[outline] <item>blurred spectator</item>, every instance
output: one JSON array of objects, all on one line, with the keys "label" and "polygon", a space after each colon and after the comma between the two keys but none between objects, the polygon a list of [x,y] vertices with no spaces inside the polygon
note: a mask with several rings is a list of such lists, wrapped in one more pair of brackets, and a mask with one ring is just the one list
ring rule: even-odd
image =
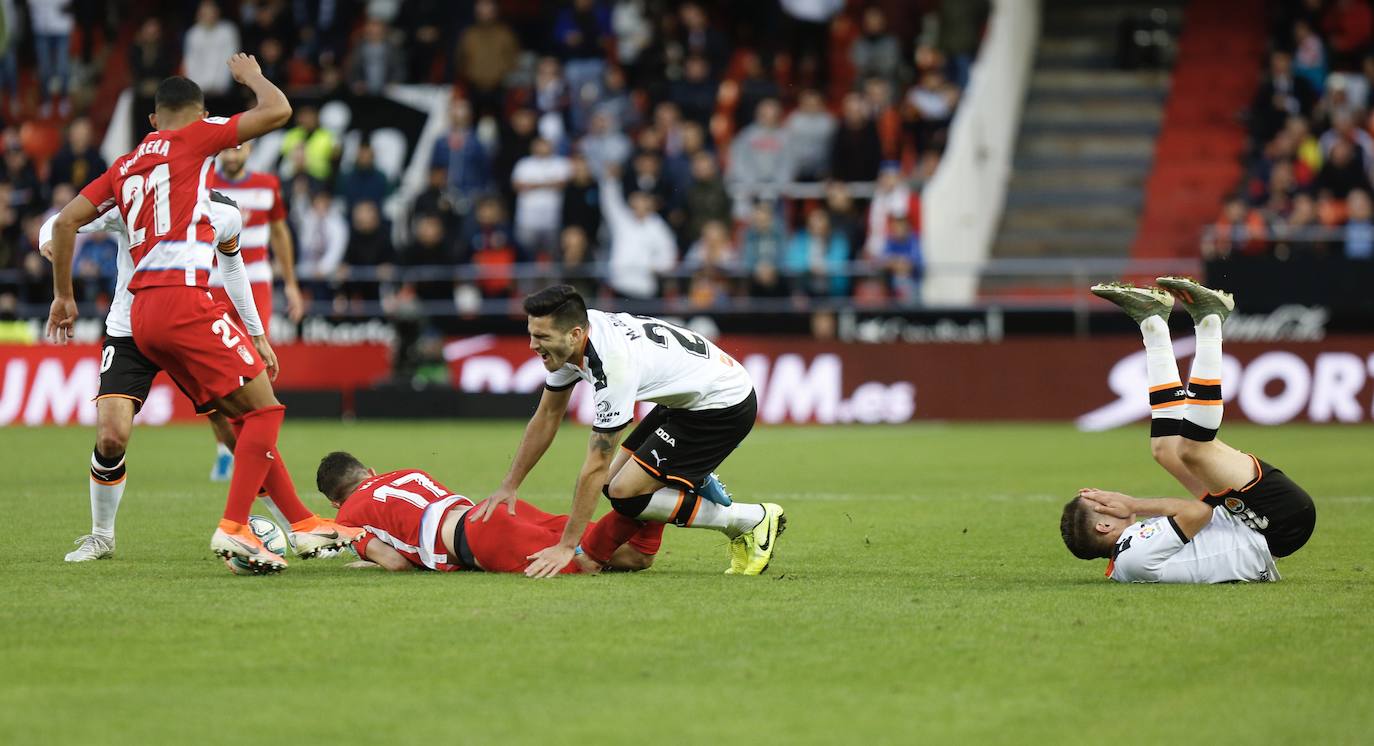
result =
[{"label": "blurred spectator", "polygon": [[844,0],[778,0],[787,17],[784,31],[796,75],[802,80],[823,88],[828,83],[829,67],[829,23],[844,7]]},{"label": "blurred spectator", "polygon": [[909,91],[907,100],[918,150],[924,152],[930,149],[943,147],[947,131],[960,96],[959,90],[947,80],[941,71],[933,70],[922,74],[920,83]]},{"label": "blurred spectator", "polygon": [[1347,259],[1362,260],[1374,259],[1374,209],[1368,192],[1361,190],[1353,190],[1347,198],[1348,220],[1344,228],[1344,253]]},{"label": "blurred spectator", "polygon": [[795,163],[786,131],[781,126],[781,107],[777,99],[766,99],[759,103],[754,123],[739,132],[731,144],[729,177],[741,215],[752,197],[775,195],[780,187],[792,181],[795,174]]},{"label": "blurred spectator", "polygon": [[712,223],[729,224],[731,220],[731,199],[725,187],[714,158],[709,152],[699,151],[693,156],[691,168],[692,179],[685,196],[686,223],[683,243],[690,244],[700,239],[705,224]]},{"label": "blurred spectator", "polygon": [[73,119],[69,127],[66,142],[49,163],[49,188],[62,183],[70,184],[79,189],[106,170],[107,166],[93,142],[92,124],[86,116]]},{"label": "blurred spectator", "polygon": [[900,150],[903,122],[901,113],[894,102],[892,85],[887,80],[876,77],[870,77],[863,82],[863,96],[877,129],[884,157],[890,160],[899,160],[901,156]]},{"label": "blurred spectator", "polygon": [[686,59],[683,78],[670,84],[670,99],[677,104],[685,118],[704,127],[709,125],[709,121],[715,110],[718,85],[710,76],[709,62],[703,57],[694,55]]},{"label": "blurred spectator", "polygon": [[683,268],[692,274],[689,299],[695,307],[708,307],[731,295],[733,276],[739,271],[741,264],[739,253],[733,243],[725,223],[712,220],[703,225],[700,237],[687,252],[683,262]]},{"label": "blurred spectator", "polygon": [[807,89],[801,94],[798,108],[788,116],[785,127],[787,134],[788,147],[796,154],[796,178],[801,181],[819,181],[829,173],[830,151],[837,124],[836,119],[826,108],[821,93],[815,89]]},{"label": "blurred spectator", "polygon": [[515,217],[515,239],[524,250],[532,254],[540,253],[549,254],[555,247],[561,214],[562,189],[572,173],[568,159],[554,154],[552,143],[541,137],[533,141],[530,155],[517,162],[512,174],[512,185],[517,194]]},{"label": "blurred spectator", "polygon": [[1270,54],[1270,73],[1258,89],[1253,100],[1250,113],[1252,136],[1259,142],[1269,142],[1282,127],[1290,115],[1309,115],[1317,99],[1316,91],[1306,79],[1294,75],[1291,54],[1283,49]]},{"label": "blurred spectator", "polygon": [[397,260],[389,235],[382,222],[378,203],[373,201],[359,201],[350,208],[352,220],[343,263],[338,272],[339,276],[345,279],[342,287],[345,297],[352,301],[380,301],[379,284],[370,280],[356,281],[347,280],[351,268],[377,268],[393,264]]},{"label": "blurred spectator", "polygon": [[405,75],[405,60],[385,23],[376,18],[369,18],[364,25],[361,39],[354,49],[349,62],[347,78],[354,93],[360,95],[377,95],[382,93],[387,86],[403,82]]},{"label": "blurred spectator", "polygon": [[613,174],[601,181],[601,205],[611,240],[607,281],[611,289],[622,298],[647,299],[657,296],[660,276],[672,270],[677,262],[678,250],[667,224],[654,210],[653,197],[643,192],[630,193],[628,205]]},{"label": "blurred spectator", "polygon": [[604,4],[595,0],[575,0],[558,14],[554,23],[553,34],[557,50],[563,62],[563,72],[570,92],[572,131],[581,131],[585,128],[587,111],[598,98],[598,89],[602,79],[612,40],[610,11]]},{"label": "blurred spectator", "polygon": [[677,201],[670,182],[665,176],[661,157],[656,150],[642,149],[632,158],[631,167],[625,172],[623,188],[623,193],[641,192],[651,197],[654,209],[665,217],[676,205]]},{"label": "blurred spectator", "polygon": [[262,41],[257,54],[257,59],[264,76],[278,85],[287,85],[288,78],[287,61],[282,41],[276,37],[268,37]]},{"label": "blurred spectator", "polygon": [[332,179],[340,148],[338,141],[334,134],[320,126],[318,108],[310,105],[302,105],[295,109],[295,126],[288,130],[282,140],[281,151],[283,155],[282,175],[289,180],[300,170],[320,184],[328,185]]},{"label": "blurred spectator", "polygon": [[1322,93],[1327,73],[1327,63],[1325,47],[1322,40],[1305,20],[1299,19],[1294,26],[1294,37],[1295,49],[1293,67],[1295,75],[1308,81],[1317,96]]},{"label": "blurred spectator", "polygon": [[241,50],[239,34],[234,24],[221,18],[220,7],[212,0],[202,0],[197,9],[196,22],[186,33],[183,48],[183,65],[185,76],[200,85],[204,93],[210,97],[229,92],[233,80],[226,63],[229,57]]},{"label": "blurred spectator", "polygon": [[[73,20],[68,0],[28,0],[30,19],[32,25],[34,46],[38,64],[38,79],[42,94],[48,97],[47,117],[59,113],[65,116],[69,106],[67,94],[70,77],[70,38],[73,28]],[[228,57],[227,53],[220,61],[222,68]]]},{"label": "blurred spectator", "polygon": [[9,142],[7,136],[3,162],[0,166],[0,181],[10,186],[10,207],[23,217],[42,208],[42,186],[35,167],[23,149],[16,142]]},{"label": "blurred spectator", "polygon": [[641,53],[653,42],[653,28],[647,19],[642,0],[619,0],[612,9],[611,23],[615,38],[616,60],[620,66],[631,67],[638,63]]},{"label": "blurred spectator", "polygon": [[959,88],[967,87],[969,73],[988,12],[989,0],[941,0],[939,15],[939,46],[951,69],[950,76]]},{"label": "blurred spectator", "polygon": [[907,306],[919,305],[921,300],[920,286],[924,273],[924,263],[919,239],[905,216],[894,215],[891,219],[882,260],[894,297]]},{"label": "blurred spectator", "polygon": [[789,288],[780,271],[786,257],[786,236],[777,221],[775,206],[761,200],[752,207],[748,223],[743,233],[743,264],[750,277],[750,295],[762,297],[779,297],[787,295]]},{"label": "blurred spectator", "polygon": [[599,188],[596,176],[586,158],[580,155],[574,155],[570,160],[571,171],[569,180],[563,189],[560,226],[579,228],[588,239],[598,236],[602,222]]},{"label": "blurred spectator", "polygon": [[452,241],[447,239],[441,218],[434,215],[425,215],[417,219],[415,233],[411,242],[398,253],[397,259],[400,266],[410,268],[422,268],[423,276],[403,274],[407,291],[412,290],[420,301],[453,303],[456,283],[453,274],[459,258]]},{"label": "blurred spectator", "polygon": [[828,214],[824,209],[814,209],[807,215],[805,227],[793,236],[784,259],[784,271],[795,279],[796,289],[812,296],[843,296],[847,294],[849,283],[845,270],[850,257],[850,247],[845,236],[832,230]]},{"label": "blurred spectator", "polygon": [[764,68],[759,53],[747,51],[742,54],[742,76],[738,84],[738,95],[734,115],[736,129],[743,129],[752,121],[763,101],[780,99],[781,91],[776,81]]},{"label": "blurred spectator", "polygon": [[450,127],[445,135],[436,139],[431,158],[431,168],[443,170],[445,177],[445,183],[458,201],[457,209],[465,214],[471,202],[491,187],[491,159],[484,144],[480,140],[474,127],[472,106],[464,99],[455,99],[450,108]]},{"label": "blurred spectator", "polygon": [[[469,209],[460,210],[456,202],[454,193],[445,182],[449,174],[442,168],[432,168],[429,172],[426,188],[417,195],[412,205],[412,221],[422,215],[434,215],[439,216],[449,234],[456,233],[460,227],[462,218],[471,213]],[[412,223],[411,230],[415,228]]]},{"label": "blurred spectator", "polygon": [[619,169],[629,157],[632,149],[630,139],[616,125],[612,116],[609,112],[599,110],[591,117],[589,133],[579,141],[579,149],[586,159],[594,174],[599,178],[606,173],[607,167]]},{"label": "blurred spectator", "polygon": [[855,40],[850,48],[850,56],[856,76],[860,79],[875,76],[895,82],[900,79],[902,71],[902,58],[901,45],[897,38],[888,31],[886,16],[880,6],[868,6],[863,12],[861,26],[861,35]]},{"label": "blurred spectator", "polygon": [[727,42],[721,34],[710,26],[709,17],[698,2],[686,2],[679,8],[680,30],[680,40],[685,58],[699,57],[708,63],[711,77],[723,77],[730,50]]},{"label": "blurred spectator", "polygon": [[557,260],[558,277],[560,281],[572,285],[584,298],[595,299],[597,292],[597,283],[594,276],[596,270],[592,255],[588,233],[579,225],[568,225],[560,232],[560,242]]},{"label": "blurred spectator", "polygon": [[175,73],[176,67],[175,59],[163,42],[161,22],[155,17],[149,17],[141,25],[130,48],[130,67],[134,96],[142,98],[153,98],[159,82]]},{"label": "blurred spectator", "polygon": [[503,122],[504,127],[501,131],[497,155],[493,161],[492,174],[495,182],[505,195],[508,204],[514,201],[514,191],[512,187],[512,174],[516,163],[530,153],[532,144],[537,135],[537,116],[531,108],[518,108]]},{"label": "blurred spectator", "polygon": [[[17,48],[22,42],[23,30],[17,23],[18,18],[14,0],[0,0],[0,12],[5,20],[5,43],[0,50],[0,90],[5,96],[5,108],[0,115],[5,120],[16,120],[21,117],[22,109],[20,98]],[[13,294],[0,294],[0,300],[7,298],[18,300]],[[0,268],[8,267],[0,257]],[[0,319],[4,316],[5,310],[0,308]]]},{"label": "blurred spectator", "polygon": [[832,180],[826,184],[825,193],[826,197],[825,208],[829,214],[833,231],[843,234],[848,242],[852,251],[862,252],[864,248],[865,218],[856,207],[849,187],[846,183]]},{"label": "blurred spectator", "polygon": [[1263,216],[1259,211],[1248,207],[1243,197],[1237,195],[1228,200],[1221,215],[1213,226],[1212,243],[1204,246],[1204,254],[1225,258],[1233,253],[1252,254],[1260,254],[1265,251],[1269,232]]},{"label": "blurred spectator", "polygon": [[477,0],[474,6],[475,22],[459,36],[456,59],[456,69],[469,85],[469,94],[477,117],[500,115],[505,78],[516,66],[521,47],[513,31],[499,19],[496,0]]},{"label": "blurred spectator", "polygon": [[639,122],[639,114],[630,96],[624,71],[620,67],[612,66],[607,68],[600,90],[600,96],[594,108],[594,112],[610,114],[614,127],[627,128],[637,126]]},{"label": "blurred spectator", "polygon": [[559,61],[553,57],[541,57],[537,64],[533,83],[528,93],[528,101],[538,114],[538,131],[540,136],[548,140],[556,148],[560,149],[568,135],[570,98],[568,88]]},{"label": "blurred spectator", "polygon": [[1360,54],[1368,48],[1374,40],[1374,12],[1365,0],[1335,0],[1327,9],[1322,19],[1323,29],[1330,41],[1333,67],[1344,69],[1353,69],[1358,63]]},{"label": "blurred spectator", "polygon": [[369,143],[361,143],[358,148],[352,168],[340,176],[337,193],[345,200],[345,208],[356,214],[356,206],[361,203],[382,204],[390,192],[392,186],[385,175],[375,164],[375,157],[373,149]]},{"label": "blurred spectator", "polygon": [[843,100],[841,125],[833,139],[830,157],[832,178],[847,182],[863,182],[876,180],[883,159],[882,148],[876,127],[872,120],[862,97],[857,93],[848,93]]},{"label": "blurred spectator", "polygon": [[514,292],[516,283],[509,273],[521,257],[511,238],[511,234],[506,224],[504,209],[498,199],[486,198],[479,202],[476,211],[476,225],[467,242],[468,254],[464,259],[481,273],[477,285],[482,296],[487,298],[510,297]]},{"label": "blurred spectator", "polygon": [[1370,179],[1353,145],[1345,139],[1336,139],[1331,147],[1329,157],[1316,176],[1315,185],[1319,190],[1329,190],[1336,199],[1344,199],[1352,190],[1359,189],[1367,192],[1371,191]]},{"label": "blurred spectator", "polygon": [[1329,158],[1334,144],[1342,140],[1356,146],[1358,159],[1367,171],[1374,166],[1374,138],[1365,130],[1356,126],[1355,116],[1348,113],[1338,113],[1333,117],[1331,129],[1321,136],[1319,143],[1323,155]]},{"label": "blurred spectator", "polygon": [[397,18],[397,25],[403,31],[405,39],[404,47],[407,60],[406,81],[418,83],[435,83],[435,62],[444,56],[443,44],[453,39],[456,32],[459,5],[451,0],[403,0]]},{"label": "blurred spectator", "polygon": [[264,52],[264,45],[270,40],[280,41],[294,38],[292,26],[285,10],[285,4],[268,0],[243,4],[241,15],[243,21],[240,36],[242,46],[241,51],[258,56],[260,63]]},{"label": "blurred spectator", "polygon": [[296,269],[303,289],[314,299],[325,300],[330,298],[330,286],[344,257],[349,242],[349,227],[342,214],[334,207],[332,195],[324,191],[317,191],[311,196],[308,210],[295,210],[291,213],[296,223],[297,248]]},{"label": "blurred spectator", "polygon": [[901,175],[899,163],[889,162],[884,164],[869,207],[868,226],[864,255],[870,259],[880,258],[884,253],[888,230],[893,216],[907,217],[913,232],[920,234],[920,202],[919,193],[911,188]]},{"label": "blurred spectator", "polygon": [[1322,253],[1323,248],[1319,241],[1323,230],[1318,221],[1315,199],[1309,194],[1299,193],[1294,196],[1291,209],[1286,217],[1277,222],[1273,227],[1274,245],[1275,255],[1282,259],[1288,258],[1295,252],[1306,254]]}]

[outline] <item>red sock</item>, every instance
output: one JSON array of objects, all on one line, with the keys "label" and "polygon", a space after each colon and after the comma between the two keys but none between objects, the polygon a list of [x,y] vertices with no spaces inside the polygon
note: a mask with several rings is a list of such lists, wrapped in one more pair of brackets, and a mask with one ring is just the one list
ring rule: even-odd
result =
[{"label": "red sock", "polygon": [[[269,464],[269,469],[258,494],[271,496],[277,507],[290,523],[294,523],[311,518],[315,515],[301,502],[279,451],[274,445],[271,450],[272,458]],[[237,441],[241,438],[244,427],[244,419],[236,419],[229,420]]]},{"label": "red sock", "polygon": [[612,511],[600,519],[584,533],[581,545],[586,555],[593,560],[603,565],[607,563],[615,550],[638,532],[645,526],[644,522],[625,516],[617,511]]},{"label": "red sock", "polygon": [[224,519],[241,524],[247,523],[252,504],[269,471],[277,438],[284,416],[285,407],[278,405],[257,410],[244,415],[241,428],[238,429],[234,468],[230,483]]},{"label": "red sock", "polygon": [[645,555],[655,555],[661,547],[663,531],[667,524],[651,522],[643,525],[628,541],[630,546]]}]

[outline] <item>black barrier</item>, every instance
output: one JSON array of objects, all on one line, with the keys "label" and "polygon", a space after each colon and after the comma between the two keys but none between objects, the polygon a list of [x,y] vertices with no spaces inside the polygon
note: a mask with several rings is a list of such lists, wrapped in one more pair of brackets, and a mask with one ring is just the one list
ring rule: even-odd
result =
[{"label": "black barrier", "polygon": [[446,387],[428,387],[419,389],[397,386],[381,386],[355,391],[353,399],[353,415],[360,419],[433,419],[456,418],[493,419],[526,419],[532,414],[539,401],[539,392],[512,394],[466,393]]},{"label": "black barrier", "polygon": [[1206,276],[1208,285],[1232,290],[1243,297],[1243,307],[1248,312],[1267,312],[1288,304],[1323,306],[1330,310],[1334,321],[1347,319],[1351,322],[1362,321],[1366,324],[1374,314],[1374,261],[1348,259],[1339,255],[1322,256],[1314,253],[1296,253],[1289,259],[1280,259],[1269,256],[1250,256],[1236,255],[1206,262]]}]

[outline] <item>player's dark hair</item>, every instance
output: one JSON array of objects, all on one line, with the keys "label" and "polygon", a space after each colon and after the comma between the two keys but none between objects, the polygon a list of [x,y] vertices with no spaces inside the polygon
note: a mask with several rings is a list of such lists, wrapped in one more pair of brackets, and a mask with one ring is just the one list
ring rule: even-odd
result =
[{"label": "player's dark hair", "polygon": [[526,297],[523,303],[524,310],[529,317],[552,317],[557,327],[565,331],[575,326],[588,327],[587,307],[585,301],[575,288],[567,284],[547,287]]},{"label": "player's dark hair", "polygon": [[1099,559],[1109,557],[1111,544],[1095,528],[1095,514],[1083,499],[1076,497],[1065,505],[1061,518],[1061,535],[1066,546],[1075,557],[1085,560]]},{"label": "player's dark hair", "polygon": [[204,103],[204,95],[199,85],[190,79],[180,76],[171,76],[161,81],[156,89],[155,100],[155,110],[179,110],[193,106],[203,109]]},{"label": "player's dark hair", "polygon": [[332,501],[340,502],[348,497],[348,491],[368,475],[367,467],[350,453],[339,451],[327,454],[321,461],[317,470],[316,481],[317,488],[324,496]]}]

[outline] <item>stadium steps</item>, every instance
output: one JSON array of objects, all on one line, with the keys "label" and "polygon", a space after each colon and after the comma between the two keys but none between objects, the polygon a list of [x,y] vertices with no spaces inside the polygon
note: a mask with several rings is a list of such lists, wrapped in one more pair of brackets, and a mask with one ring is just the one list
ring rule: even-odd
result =
[{"label": "stadium steps", "polygon": [[[1166,70],[1117,68],[1117,43],[1124,21],[1158,12],[1154,19],[1177,25],[1181,17],[1182,1],[1084,0],[1046,0],[1035,65],[1031,76],[1003,218],[991,255],[999,259],[1128,257],[1143,204],[1142,188],[1150,170],[1170,88],[1170,75]],[[1067,275],[984,277],[980,289],[985,296],[999,296],[1033,287],[1039,295],[1081,280]]]}]

